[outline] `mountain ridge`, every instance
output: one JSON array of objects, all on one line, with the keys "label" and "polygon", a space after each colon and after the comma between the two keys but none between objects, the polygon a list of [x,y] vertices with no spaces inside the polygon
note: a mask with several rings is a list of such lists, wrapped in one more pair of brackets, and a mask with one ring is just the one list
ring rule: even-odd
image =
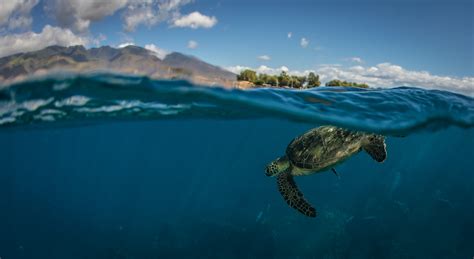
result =
[{"label": "mountain ridge", "polygon": [[81,45],[67,47],[52,45],[40,50],[30,52],[20,53],[0,58],[0,83],[5,83],[21,80],[33,75],[43,75],[52,72],[56,72],[60,71],[86,73],[98,71],[110,71],[108,72],[142,75],[157,79],[183,79],[191,81],[194,83],[211,86],[216,85],[227,87],[231,87],[234,83],[236,78],[235,74],[219,67],[208,63],[196,57],[177,52],[173,52],[169,54],[162,59],[158,58],[154,52],[139,46],[128,46],[121,48],[114,48],[110,46],[104,46],[87,49]]}]

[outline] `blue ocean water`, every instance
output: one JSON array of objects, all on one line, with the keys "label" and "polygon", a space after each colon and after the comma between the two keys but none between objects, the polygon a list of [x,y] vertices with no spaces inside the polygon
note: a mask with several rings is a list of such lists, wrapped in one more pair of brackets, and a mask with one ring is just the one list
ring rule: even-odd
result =
[{"label": "blue ocean water", "polygon": [[[311,90],[264,89],[243,91],[193,86],[185,81],[154,81],[146,78],[99,74],[86,76],[67,75],[36,79],[2,88],[0,94],[0,253],[1,259],[18,258],[472,258],[474,254],[474,177],[472,168],[474,139],[474,98],[447,92],[406,87],[370,90],[323,87]],[[318,209],[319,217],[309,218],[288,207],[278,192],[275,179],[263,175],[267,163],[284,154],[286,146],[295,137],[314,127],[327,124],[386,135],[388,157],[384,163],[378,164],[362,151],[337,167],[340,178],[329,172],[294,178],[305,196]]]}]

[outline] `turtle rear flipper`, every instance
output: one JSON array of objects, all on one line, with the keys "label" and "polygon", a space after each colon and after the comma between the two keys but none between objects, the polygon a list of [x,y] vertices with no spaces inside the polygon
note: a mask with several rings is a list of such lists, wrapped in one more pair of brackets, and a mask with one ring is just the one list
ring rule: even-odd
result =
[{"label": "turtle rear flipper", "polygon": [[303,214],[310,217],[316,217],[317,214],[315,209],[304,199],[303,195],[296,185],[295,180],[294,182],[293,177],[288,171],[278,175],[277,180],[279,191],[289,206],[297,210]]},{"label": "turtle rear flipper", "polygon": [[369,142],[364,146],[363,147],[363,148],[372,158],[378,162],[382,162],[386,159],[387,155],[385,141],[383,136],[379,135],[370,135],[368,139]]}]

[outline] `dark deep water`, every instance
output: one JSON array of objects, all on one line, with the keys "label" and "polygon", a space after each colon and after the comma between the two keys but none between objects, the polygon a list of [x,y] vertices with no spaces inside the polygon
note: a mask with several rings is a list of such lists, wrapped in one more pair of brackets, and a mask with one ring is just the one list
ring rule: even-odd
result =
[{"label": "dark deep water", "polygon": [[[0,93],[0,145],[0,258],[327,258],[472,258],[474,254],[474,177],[472,167],[474,159],[474,106],[472,98],[446,93],[407,88],[392,92],[372,93],[350,92],[256,92],[257,98],[277,98],[289,104],[291,112],[281,112],[282,106],[262,105],[262,99],[257,104],[249,102],[251,94],[235,92],[236,99],[229,100],[226,92],[200,92],[189,95],[193,87],[185,88],[184,95],[174,98],[176,91],[166,97],[138,93],[120,88],[115,99],[122,101],[124,96],[148,102],[154,98],[167,105],[137,105],[126,111],[115,108],[96,110],[110,87],[84,91],[89,83],[60,90],[60,97],[87,96],[93,101],[56,106],[59,96],[44,89],[53,100],[38,106],[39,95],[32,88],[15,86]],[[304,195],[319,211],[318,218],[308,218],[289,208],[278,193],[275,179],[264,176],[264,165],[283,154],[290,139],[318,125],[317,121],[349,127],[387,133],[388,159],[381,165],[362,152],[337,167],[340,179],[330,172],[295,178]],[[191,111],[179,116],[172,112],[181,101],[192,106]],[[318,99],[310,104],[297,103],[299,94]],[[318,111],[325,115],[311,121],[311,112]],[[377,104],[380,93],[393,97]],[[379,107],[370,114],[370,102]],[[350,117],[351,107],[360,107]],[[86,108],[85,115],[78,112],[78,108]],[[323,101],[337,102],[332,107]],[[414,98],[414,103],[407,103],[408,97]]]}]

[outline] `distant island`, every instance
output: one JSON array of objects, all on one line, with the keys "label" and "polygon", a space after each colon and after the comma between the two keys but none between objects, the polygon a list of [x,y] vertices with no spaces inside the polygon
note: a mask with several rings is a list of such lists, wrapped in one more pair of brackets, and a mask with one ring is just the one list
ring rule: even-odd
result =
[{"label": "distant island", "polygon": [[[262,73],[258,74],[255,70],[246,69],[240,73],[237,77],[237,86],[241,88],[262,87],[273,87],[294,88],[298,89],[305,88],[312,88],[321,86],[320,77],[311,71],[307,76],[303,76],[289,75],[286,71],[282,71],[279,75],[270,75]],[[330,81],[325,84],[327,86],[356,87],[363,88],[368,88],[369,86],[364,83],[359,83],[343,81],[335,79]]]},{"label": "distant island", "polygon": [[[53,72],[77,72],[81,73],[100,72],[108,72],[141,75],[156,79],[183,79],[202,85],[246,89],[256,87],[278,87],[300,89],[319,87],[321,84],[319,75],[312,72],[305,76],[291,75],[284,71],[277,75],[259,74],[255,71],[247,69],[243,71],[238,75],[219,67],[205,62],[195,57],[176,52],[172,52],[164,57],[158,57],[157,53],[141,47],[132,45],[121,48],[115,48],[108,46],[87,49],[82,45],[68,47],[56,46],[50,46],[41,50],[16,54],[0,58],[0,84],[18,81],[33,76],[43,75]],[[326,82],[326,86],[342,86],[368,88],[368,84],[362,84],[337,80]]]}]

